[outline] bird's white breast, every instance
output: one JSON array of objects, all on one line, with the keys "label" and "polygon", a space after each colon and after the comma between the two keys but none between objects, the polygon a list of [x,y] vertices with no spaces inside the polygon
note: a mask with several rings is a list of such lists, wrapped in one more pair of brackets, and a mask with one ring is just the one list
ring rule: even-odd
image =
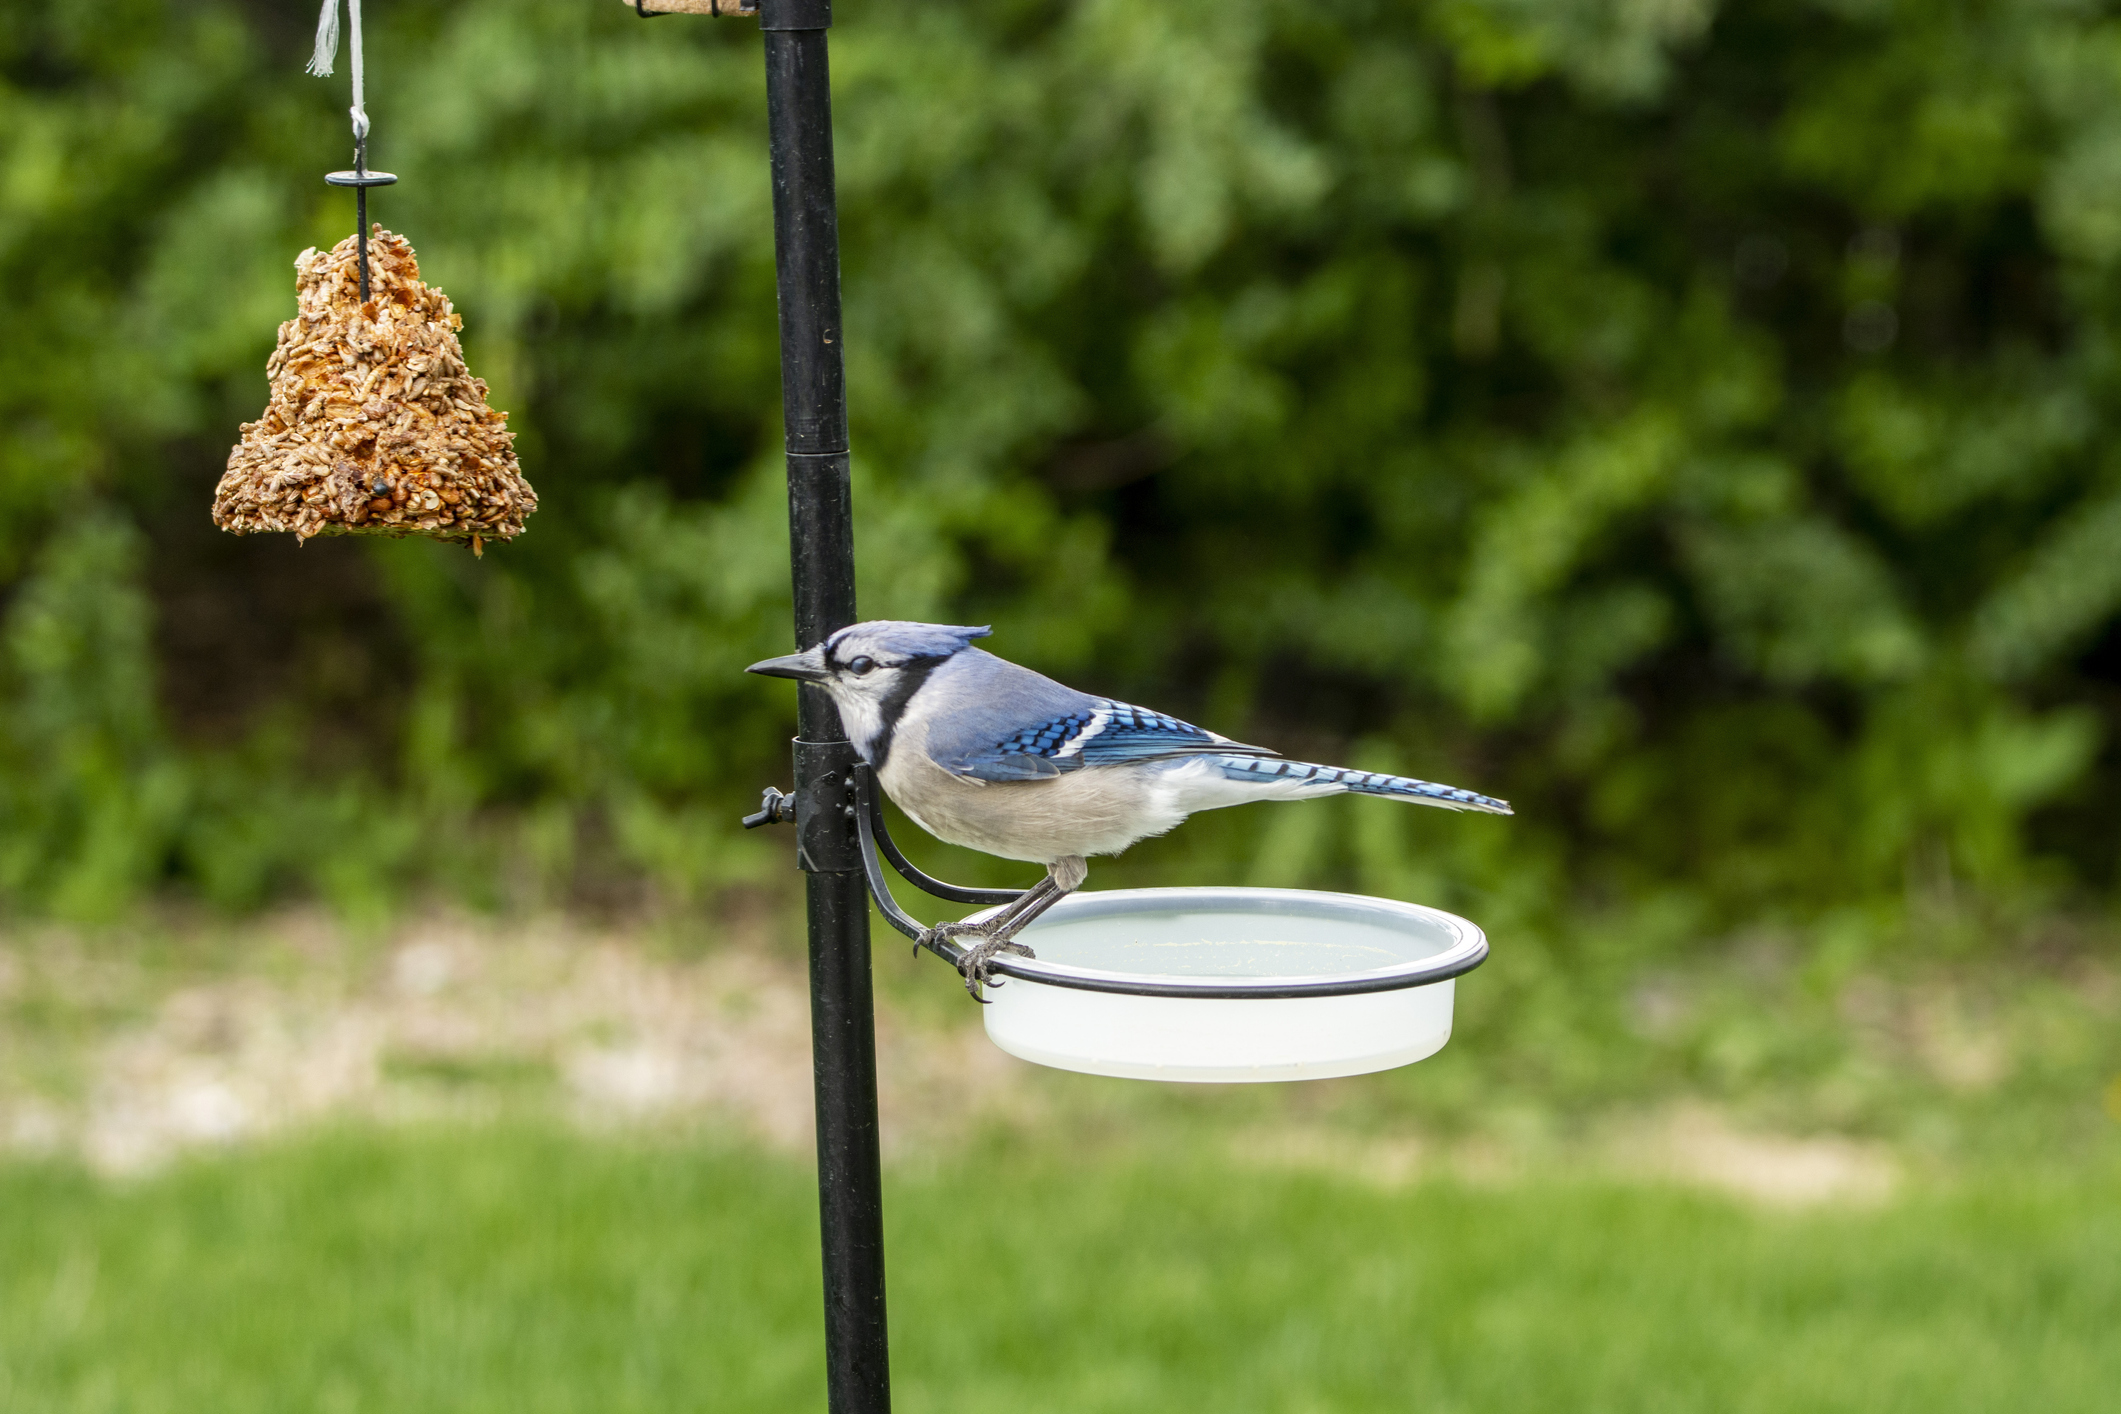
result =
[{"label": "bird's white breast", "polygon": [[1069,857],[1115,854],[1138,840],[1167,832],[1186,817],[1160,770],[1123,766],[1085,768],[1033,781],[987,782],[955,775],[931,761],[926,749],[932,705],[916,693],[899,725],[878,777],[888,796],[923,828],[940,839],[1002,857],[1045,863]]}]

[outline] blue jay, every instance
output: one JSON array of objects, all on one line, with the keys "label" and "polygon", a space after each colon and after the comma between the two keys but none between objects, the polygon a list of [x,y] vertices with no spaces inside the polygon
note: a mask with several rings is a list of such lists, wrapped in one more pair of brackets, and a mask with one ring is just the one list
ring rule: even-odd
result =
[{"label": "blue jay", "polygon": [[975,998],[997,953],[1033,954],[1014,935],[1085,881],[1088,856],[1117,854],[1141,839],[1166,833],[1195,811],[1263,800],[1288,800],[1351,792],[1462,810],[1512,814],[1507,802],[1448,785],[1285,760],[1269,749],[1240,743],[1155,711],[1083,693],[970,645],[990,628],[871,620],[842,628],[808,651],[752,664],[747,672],[819,684],[833,698],[851,743],[891,799],[930,835],[994,855],[1046,865],[1047,875],[1013,903],[979,924],[942,924],[922,937],[977,936],[960,967]]}]

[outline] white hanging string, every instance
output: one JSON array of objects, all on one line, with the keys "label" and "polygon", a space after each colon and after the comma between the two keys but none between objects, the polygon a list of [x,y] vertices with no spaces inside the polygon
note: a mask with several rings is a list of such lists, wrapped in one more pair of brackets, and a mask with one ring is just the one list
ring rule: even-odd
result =
[{"label": "white hanging string", "polygon": [[339,17],[338,0],[323,0],[312,56],[305,70],[313,76],[326,77],[333,73],[339,37]]},{"label": "white hanging string", "polygon": [[[360,0],[345,0],[351,37],[350,44],[352,92],[353,103],[349,111],[356,140],[364,142],[370,127],[365,108],[363,51]],[[306,72],[323,78],[333,73],[340,34],[339,0],[322,0],[314,48]]]}]

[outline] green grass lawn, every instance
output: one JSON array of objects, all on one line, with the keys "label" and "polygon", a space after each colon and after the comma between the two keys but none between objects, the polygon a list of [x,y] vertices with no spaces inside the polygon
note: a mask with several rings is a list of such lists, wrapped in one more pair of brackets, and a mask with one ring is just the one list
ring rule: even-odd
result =
[{"label": "green grass lawn", "polygon": [[[1067,1153],[999,1145],[895,1178],[890,1197],[894,1363],[901,1411],[1718,1411],[2110,1411],[2121,1388],[2121,1176],[2100,1172],[1919,1190],[1878,1211],[1768,1214],[1677,1191],[1560,1180],[1481,1189],[1437,1182],[1393,1191],[1158,1152]],[[813,1195],[805,1168],[743,1152],[590,1140],[543,1129],[347,1132],[193,1163],[149,1180],[113,1184],[67,1167],[0,1168],[0,1407],[15,1414],[49,1411],[629,1411],[822,1409]]]}]

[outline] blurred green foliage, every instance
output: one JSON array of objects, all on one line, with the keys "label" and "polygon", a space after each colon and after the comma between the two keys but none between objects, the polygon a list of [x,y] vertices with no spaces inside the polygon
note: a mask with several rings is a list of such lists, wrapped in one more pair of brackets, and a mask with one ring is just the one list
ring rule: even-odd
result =
[{"label": "blurred green foliage", "polygon": [[[1436,776],[1515,798],[1508,825],[1347,803],[1204,819],[1103,876],[1336,882],[1472,905],[1522,925],[1585,898],[1691,938],[1749,919],[1892,919],[1910,899],[2035,904],[2110,896],[2121,859],[2121,466],[2109,452],[2121,309],[2121,21],[2077,4],[1661,0],[843,0],[833,41],[864,612],[995,624],[1001,653],[1296,753]],[[762,73],[752,25],[679,18],[644,24],[610,0],[396,0],[369,16],[374,160],[404,178],[376,203],[466,315],[469,358],[510,411],[543,506],[526,537],[479,560],[430,545],[230,541],[205,524],[209,492],[237,423],[256,414],[297,251],[345,233],[348,203],[317,180],[346,159],[344,83],[303,77],[309,15],[232,0],[0,4],[0,895],[15,909],[94,918],[168,886],[235,908],[306,890],[360,912],[430,887],[484,902],[696,894],[786,862],[732,819],[779,765],[791,704],[740,666],[787,646],[787,593]]]}]

